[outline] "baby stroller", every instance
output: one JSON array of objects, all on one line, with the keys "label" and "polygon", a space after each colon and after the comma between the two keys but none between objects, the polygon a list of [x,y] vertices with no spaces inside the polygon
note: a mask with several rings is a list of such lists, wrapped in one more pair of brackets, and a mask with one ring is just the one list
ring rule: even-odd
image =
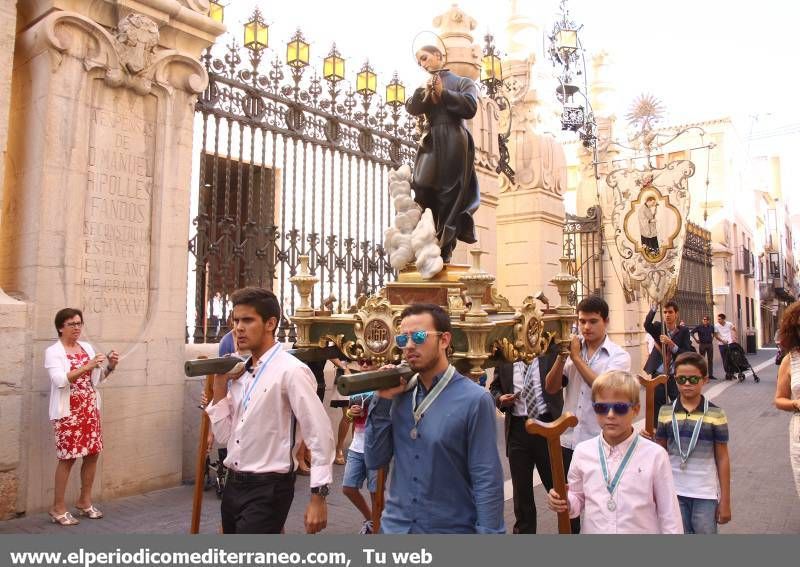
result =
[{"label": "baby stroller", "polygon": [[221,499],[224,487],[224,480],[227,468],[224,466],[223,462],[227,454],[227,448],[218,448],[218,459],[215,463],[211,461],[210,455],[206,455],[206,473],[204,486],[204,490],[208,490],[213,487],[218,498]]},{"label": "baby stroller", "polygon": [[748,370],[752,372],[753,378],[756,383],[760,382],[760,378],[756,374],[749,362],[743,348],[736,341],[729,344],[725,354],[724,364],[726,372],[732,374],[735,380],[737,377],[740,383],[745,380],[745,372]]}]

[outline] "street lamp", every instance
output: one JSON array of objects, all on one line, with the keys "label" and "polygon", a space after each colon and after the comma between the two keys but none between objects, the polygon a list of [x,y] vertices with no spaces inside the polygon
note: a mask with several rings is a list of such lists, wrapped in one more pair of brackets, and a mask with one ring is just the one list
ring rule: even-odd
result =
[{"label": "street lamp", "polygon": [[305,40],[303,35],[300,29],[297,30],[290,40],[287,45],[287,51],[286,60],[288,65],[295,69],[301,69],[309,65],[310,51],[309,45]]},{"label": "street lamp", "polygon": [[256,8],[250,21],[244,25],[244,46],[251,51],[258,52],[268,47],[268,34],[269,27],[265,22],[259,9],[260,8]]},{"label": "street lamp", "polygon": [[208,14],[211,19],[219,23],[224,23],[224,6],[221,1],[217,0],[210,0],[209,14]]},{"label": "street lamp", "polygon": [[496,103],[499,110],[507,113],[506,128],[504,132],[498,134],[499,161],[495,172],[504,174],[511,183],[515,183],[515,173],[510,164],[510,153],[508,147],[508,141],[510,137],[512,123],[511,104],[507,97],[502,93],[504,80],[501,60],[494,44],[494,38],[490,33],[484,37],[485,43],[481,65],[481,82],[490,98]]},{"label": "street lamp", "polygon": [[481,81],[487,88],[490,95],[495,93],[504,80],[501,60],[496,51],[493,38],[490,33],[485,36],[486,45],[483,55],[481,67]]},{"label": "street lamp", "polygon": [[363,65],[361,69],[357,74],[356,87],[356,92],[365,97],[370,97],[377,92],[377,76],[367,60]]},{"label": "street lamp", "polygon": [[[577,132],[585,148],[592,148],[596,140],[596,126],[593,113],[586,93],[588,89],[585,70],[578,64],[582,61],[581,52],[582,48],[578,32],[583,28],[570,19],[565,0],[560,1],[560,19],[554,24],[550,37],[550,45],[548,54],[554,66],[559,68],[558,76],[559,84],[556,89],[556,97],[562,104],[562,113],[561,120],[562,130]],[[573,68],[576,75],[583,75],[584,81],[584,91],[573,82]],[[580,95],[585,101],[585,106],[574,100],[575,95]]]},{"label": "street lamp", "polygon": [[344,60],[334,44],[333,44],[328,56],[324,58],[323,69],[323,77],[330,82],[334,84],[344,79],[345,68],[345,64]]},{"label": "street lamp", "polygon": [[386,103],[395,108],[405,104],[405,88],[398,78],[397,72],[395,72],[391,81],[386,86]]}]

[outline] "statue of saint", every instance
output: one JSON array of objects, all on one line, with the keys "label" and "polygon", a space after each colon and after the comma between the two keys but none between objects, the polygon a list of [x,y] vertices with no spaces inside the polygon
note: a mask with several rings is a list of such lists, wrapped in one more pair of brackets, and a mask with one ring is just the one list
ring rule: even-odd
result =
[{"label": "statue of saint", "polygon": [[640,232],[641,244],[647,255],[655,256],[659,254],[659,248],[657,223],[658,205],[655,196],[649,195],[646,199],[644,206],[640,206],[638,213],[638,217],[640,228]]},{"label": "statue of saint", "polygon": [[443,261],[448,264],[458,240],[471,244],[477,242],[472,214],[477,210],[480,201],[478,183],[474,167],[475,151],[473,139],[463,121],[476,115],[478,97],[476,84],[471,79],[459,76],[443,68],[444,56],[439,48],[425,45],[416,52],[417,63],[432,75],[426,85],[417,89],[405,105],[411,115],[424,117],[422,137],[416,158],[411,185],[419,205],[432,211]]}]

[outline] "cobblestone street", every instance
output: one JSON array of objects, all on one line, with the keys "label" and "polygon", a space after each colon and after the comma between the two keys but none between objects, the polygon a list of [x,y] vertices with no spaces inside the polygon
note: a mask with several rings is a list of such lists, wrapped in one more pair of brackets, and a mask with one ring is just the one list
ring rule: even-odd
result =
[{"label": "cobblestone street", "polygon": [[[775,355],[775,349],[764,349],[749,358],[761,379],[761,383],[755,383],[750,376],[742,383],[719,380],[711,382],[707,389],[710,398],[728,413],[731,439],[733,521],[721,528],[721,533],[800,534],[800,507],[791,475],[788,457],[788,414],[775,409],[773,405],[777,368],[772,362]],[[100,534],[121,533],[144,533],[169,534],[188,533],[192,506],[192,486],[186,485],[126,498],[98,503],[106,517],[99,521],[83,520],[79,526],[65,528],[50,523],[46,512],[0,523],[0,533]],[[333,489],[328,499],[328,534],[358,534],[362,519],[339,489]],[[303,517],[308,491],[308,477],[298,477],[295,499],[286,528],[287,533],[303,533]],[[219,528],[219,505],[213,490],[204,493],[204,503],[200,532],[215,533]],[[539,533],[556,533],[556,517],[545,508],[543,487],[538,485],[535,491],[539,511]],[[506,484],[505,518],[507,531],[513,526],[513,509],[507,463],[503,455]],[[334,485],[340,488],[344,466],[334,466]],[[497,423],[499,447],[503,456],[502,417],[498,416]],[[720,369],[714,373],[718,376],[725,375]]]}]

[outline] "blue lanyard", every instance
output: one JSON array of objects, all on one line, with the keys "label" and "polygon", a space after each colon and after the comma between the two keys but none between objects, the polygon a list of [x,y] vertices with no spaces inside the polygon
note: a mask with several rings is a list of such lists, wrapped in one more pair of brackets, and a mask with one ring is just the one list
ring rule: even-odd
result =
[{"label": "blue lanyard", "polygon": [[253,381],[248,389],[247,388],[242,399],[241,405],[242,409],[241,413],[243,414],[247,409],[253,391],[265,370],[276,354],[282,350],[280,343],[279,343],[272,347],[269,357],[261,364],[259,369],[255,376]]},{"label": "blue lanyard", "polygon": [[603,477],[608,491],[612,499],[624,471],[627,467],[638,442],[638,434],[634,433],[635,436],[625,454],[613,480],[609,481],[608,469],[604,452],[602,440],[602,433],[598,438],[599,455]]}]

